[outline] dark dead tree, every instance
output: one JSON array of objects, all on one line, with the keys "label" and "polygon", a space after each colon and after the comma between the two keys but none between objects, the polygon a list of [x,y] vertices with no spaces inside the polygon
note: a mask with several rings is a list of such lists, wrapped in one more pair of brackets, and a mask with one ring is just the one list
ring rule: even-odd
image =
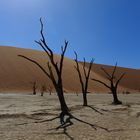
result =
[{"label": "dark dead tree", "polygon": [[78,96],[78,92],[76,90],[75,94]]},{"label": "dark dead tree", "polygon": [[62,75],[63,66],[64,56],[68,45],[68,41],[65,41],[64,47],[63,45],[61,48],[61,53],[59,62],[56,62],[54,58],[54,53],[51,48],[47,45],[43,32],[43,24],[41,19],[40,17],[41,28],[40,32],[41,36],[41,39],[39,41],[35,41],[38,45],[42,47],[43,51],[44,50],[50,61],[47,64],[49,72],[47,71],[36,61],[23,55],[17,55],[33,63],[39,67],[44,73],[52,82],[55,89],[57,93],[60,104],[61,110],[60,117],[60,121],[62,125],[64,122],[64,118],[67,114],[67,116],[71,116],[70,112],[66,103],[64,96],[63,88]]},{"label": "dark dead tree", "polygon": [[33,83],[32,81],[32,84],[33,86],[32,85],[33,95],[36,95],[37,83],[35,80]]},{"label": "dark dead tree", "polygon": [[53,91],[52,86],[48,86],[48,90],[50,95],[52,94],[52,89]]},{"label": "dark dead tree", "polygon": [[84,61],[83,68],[84,75],[84,79],[82,79],[82,73],[81,73],[78,60],[77,54],[75,51],[75,56],[76,56],[75,60],[76,66],[75,67],[78,73],[79,78],[82,90],[83,98],[83,106],[87,106],[88,105],[87,100],[88,87],[90,74],[91,70],[94,60],[92,59],[88,68],[88,71],[86,71],[87,67],[86,66],[86,61],[84,57]]},{"label": "dark dead tree", "polygon": [[110,82],[110,85],[109,85],[104,82],[97,79],[92,78],[91,80],[95,81],[103,85],[108,88],[111,92],[113,96],[113,104],[118,105],[118,104],[122,104],[122,102],[118,99],[117,94],[117,90],[119,82],[121,81],[125,74],[126,73],[121,74],[119,78],[117,79],[115,75],[115,74],[117,67],[117,63],[116,63],[112,73],[110,75],[102,66],[101,70],[105,73],[106,77]]},{"label": "dark dead tree", "polygon": [[44,85],[42,85],[41,90],[41,96],[43,96],[45,91],[46,91],[46,86]]},{"label": "dark dead tree", "polygon": [[[56,128],[56,130],[60,129],[60,128],[64,130],[64,134],[70,138],[71,140],[72,138],[67,132],[67,128],[74,124],[70,121],[73,119],[79,122],[86,124],[90,126],[96,130],[96,128],[98,128],[102,129],[106,131],[108,131],[108,129],[101,127],[97,125],[91,124],[87,122],[80,119],[79,119],[71,114],[69,109],[66,103],[64,96],[63,86],[62,77],[63,64],[64,58],[65,53],[68,45],[68,41],[65,41],[64,48],[62,45],[61,49],[61,53],[60,57],[59,62],[56,62],[54,58],[54,54],[52,50],[47,44],[44,37],[43,32],[43,24],[41,19],[40,18],[41,28],[41,32],[40,30],[41,35],[41,39],[38,41],[34,41],[42,47],[48,57],[50,61],[47,63],[48,69],[48,71],[36,61],[30,58],[23,55],[18,55],[18,56],[23,58],[33,63],[41,69],[44,73],[52,82],[55,89],[57,93],[58,98],[60,103],[61,113],[56,117],[48,120],[44,120],[39,122],[33,122],[36,123],[40,123],[50,121],[52,121],[56,119],[60,119],[60,121],[61,125]],[[25,123],[24,124],[20,124],[20,125],[24,125]]]}]

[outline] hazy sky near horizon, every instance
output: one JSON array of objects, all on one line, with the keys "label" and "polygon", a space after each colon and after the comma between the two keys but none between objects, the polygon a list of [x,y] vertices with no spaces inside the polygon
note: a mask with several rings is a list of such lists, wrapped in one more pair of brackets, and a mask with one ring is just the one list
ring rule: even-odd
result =
[{"label": "hazy sky near horizon", "polygon": [[76,51],[81,61],[85,57],[89,62],[92,57],[95,58],[95,62],[105,64],[114,65],[117,60],[119,66],[129,67],[134,68],[140,68],[140,4],[140,0],[0,0],[0,45],[21,47],[26,48],[41,49],[34,41],[40,39],[40,33],[39,35],[40,27],[39,18],[42,17],[44,23],[46,40],[48,41],[48,45],[56,52],[54,53],[60,53],[60,48],[63,44],[65,39],[69,41],[69,46],[66,55],[68,57],[73,58],[75,57],[73,52]]}]

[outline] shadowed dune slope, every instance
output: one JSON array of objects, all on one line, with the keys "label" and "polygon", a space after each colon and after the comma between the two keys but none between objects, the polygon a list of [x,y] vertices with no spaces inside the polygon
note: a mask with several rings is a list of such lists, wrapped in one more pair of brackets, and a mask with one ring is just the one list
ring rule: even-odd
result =
[{"label": "shadowed dune slope", "polygon": [[[38,62],[48,71],[47,65],[48,59],[48,58],[44,52],[28,49],[24,49],[12,47],[0,46],[0,92],[32,92],[32,90],[33,82],[36,81],[37,82],[37,86],[38,92],[43,84],[47,87],[46,88],[52,87],[52,83],[51,82],[45,74],[34,64],[22,58],[17,56],[19,54],[24,55],[28,57],[37,61]],[[81,89],[77,73],[74,67],[75,63],[73,60],[66,58],[65,57],[63,71],[63,76],[64,88],[65,92],[81,92]],[[137,70],[131,70],[127,69],[125,70],[130,71],[130,77],[126,78],[122,83],[119,89],[124,90],[127,88],[129,88],[133,89],[134,86],[131,86],[131,80],[136,80],[133,76],[137,77],[135,71]],[[108,92],[108,89],[97,83],[90,80],[89,88],[89,92]],[[91,77],[93,77],[108,82],[104,76],[99,70],[100,65],[95,65],[93,69],[94,71],[91,72]],[[55,55],[55,60],[58,61],[60,57],[57,55]],[[119,68],[119,70],[123,70],[125,68]],[[82,71],[82,64],[80,67]],[[138,85],[135,84],[136,88]],[[110,67],[107,68],[110,69]]]}]

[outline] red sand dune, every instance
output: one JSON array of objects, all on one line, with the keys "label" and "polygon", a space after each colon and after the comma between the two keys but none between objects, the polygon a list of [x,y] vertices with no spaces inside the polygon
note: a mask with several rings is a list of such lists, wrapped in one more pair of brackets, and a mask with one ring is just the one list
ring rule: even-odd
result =
[{"label": "red sand dune", "polygon": [[[52,85],[50,81],[44,73],[34,64],[16,55],[20,55],[18,54],[24,55],[33,59],[40,63],[47,71],[47,66],[48,58],[44,52],[28,49],[24,49],[12,47],[0,46],[0,92],[31,92],[32,90],[32,84],[35,80],[37,83],[38,90],[40,90],[41,86],[45,84],[48,89]],[[67,92],[81,92],[81,90],[77,72],[74,67],[75,63],[72,59],[65,58],[64,63],[63,74],[64,90]],[[118,67],[118,70],[117,75],[121,72],[126,72],[126,75],[120,85],[119,90],[124,91],[129,90],[130,92],[135,90],[139,90],[140,84],[140,70],[138,70],[123,68]],[[94,65],[91,73],[91,77],[102,80],[106,82],[108,82],[100,70],[101,66],[105,67],[108,71],[112,70],[112,66],[106,66],[95,64]],[[90,80],[89,89],[90,92],[109,92],[108,89],[107,89],[98,83],[94,82]],[[56,61],[58,61],[60,57],[56,54],[55,57]],[[82,63],[80,67],[82,71]]]}]

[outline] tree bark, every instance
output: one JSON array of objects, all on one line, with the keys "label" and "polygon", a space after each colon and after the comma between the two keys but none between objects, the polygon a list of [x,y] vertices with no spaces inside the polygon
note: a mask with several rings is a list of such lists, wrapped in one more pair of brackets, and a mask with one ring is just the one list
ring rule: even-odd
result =
[{"label": "tree bark", "polygon": [[56,87],[58,88],[56,89],[59,100],[60,104],[61,110],[64,114],[69,114],[69,110],[64,97],[63,89],[61,88]]},{"label": "tree bark", "polygon": [[83,106],[87,106],[87,93],[84,92],[83,95]]},{"label": "tree bark", "polygon": [[33,95],[36,95],[36,90],[34,90],[33,93]]},{"label": "tree bark", "polygon": [[33,95],[36,95],[36,90],[37,86],[36,88],[36,82],[33,82]]},{"label": "tree bark", "polygon": [[117,105],[118,104],[122,104],[121,100],[120,102],[117,96],[117,93],[115,88],[113,91],[112,89],[113,99],[113,104]]}]

